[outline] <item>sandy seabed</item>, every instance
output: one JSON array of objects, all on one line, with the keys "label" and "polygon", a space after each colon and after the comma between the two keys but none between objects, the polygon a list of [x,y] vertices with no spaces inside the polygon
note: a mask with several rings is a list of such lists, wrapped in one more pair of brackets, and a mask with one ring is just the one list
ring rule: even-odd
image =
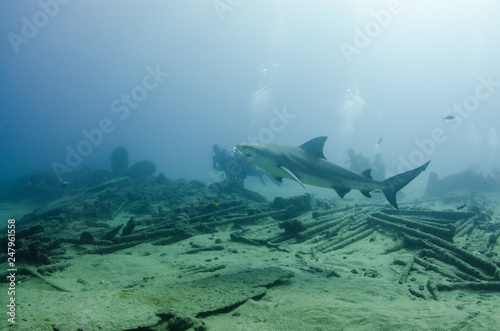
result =
[{"label": "sandy seabed", "polygon": [[[422,268],[414,268],[403,285],[398,282],[404,267],[393,262],[397,260],[407,261],[416,253],[408,248],[388,253],[383,253],[397,242],[392,231],[378,231],[341,249],[327,253],[310,254],[312,245],[306,242],[274,247],[252,245],[231,240],[232,226],[222,226],[214,233],[197,235],[168,245],[154,245],[146,243],[104,255],[94,254],[82,254],[81,245],[66,245],[66,261],[58,261],[61,268],[39,277],[23,273],[16,278],[16,324],[8,323],[6,313],[0,322],[1,330],[168,330],[183,330],[182,322],[175,326],[167,321],[174,316],[188,323],[194,322],[191,329],[226,330],[498,330],[500,323],[500,296],[498,292],[482,290],[465,290],[440,291],[438,299],[433,297],[425,289],[428,279],[440,280],[444,277]],[[276,220],[268,218],[261,222],[242,226],[246,232],[277,231]],[[23,214],[23,207],[12,207],[2,209],[3,219]],[[269,279],[253,279],[256,283],[246,280],[243,275],[261,270],[269,275]],[[222,249],[201,251],[191,254],[185,253],[194,247],[209,247],[222,245]],[[432,209],[443,210],[451,206],[432,201],[424,206]],[[121,224],[131,216],[121,212],[109,224]],[[300,220],[310,220],[312,216],[310,211],[301,216]],[[491,201],[499,201],[500,194],[489,195]],[[411,294],[409,288],[422,293],[422,298]],[[499,215],[498,205],[491,205],[494,215]],[[9,299],[4,289],[4,311]],[[7,264],[2,262],[0,270],[7,270]],[[328,275],[325,270],[335,271],[336,276]],[[498,242],[492,251],[498,256]],[[278,273],[292,272],[293,276]]]}]

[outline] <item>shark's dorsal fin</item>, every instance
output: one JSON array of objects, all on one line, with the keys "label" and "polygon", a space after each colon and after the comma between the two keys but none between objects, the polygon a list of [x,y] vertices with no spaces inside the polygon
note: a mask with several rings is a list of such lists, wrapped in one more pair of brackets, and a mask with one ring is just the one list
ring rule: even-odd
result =
[{"label": "shark's dorsal fin", "polygon": [[326,136],[322,136],[310,140],[300,146],[300,148],[307,152],[313,156],[319,158],[326,159],[323,153],[323,150],[325,142],[327,138]]},{"label": "shark's dorsal fin", "polygon": [[363,177],[371,179],[373,179],[371,175],[371,169],[367,169],[361,173],[363,176]]},{"label": "shark's dorsal fin", "polygon": [[305,189],[307,188],[304,185],[296,175],[289,169],[285,167],[282,166],[278,167],[287,173],[296,181]]}]

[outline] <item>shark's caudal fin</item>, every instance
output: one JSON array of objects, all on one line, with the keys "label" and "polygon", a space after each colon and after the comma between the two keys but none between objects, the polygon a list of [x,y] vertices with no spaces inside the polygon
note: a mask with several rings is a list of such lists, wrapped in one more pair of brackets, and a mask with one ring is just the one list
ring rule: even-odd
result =
[{"label": "shark's caudal fin", "polygon": [[415,178],[423,171],[426,169],[430,161],[419,167],[400,174],[396,175],[385,180],[386,188],[382,189],[383,192],[386,198],[391,205],[396,208],[399,209],[396,198],[396,193],[405,186],[409,183]]}]

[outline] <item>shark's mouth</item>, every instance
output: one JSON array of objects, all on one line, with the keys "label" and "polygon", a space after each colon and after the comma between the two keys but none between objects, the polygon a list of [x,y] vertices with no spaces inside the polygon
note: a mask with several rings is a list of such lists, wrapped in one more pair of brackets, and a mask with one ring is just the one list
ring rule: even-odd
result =
[{"label": "shark's mouth", "polygon": [[242,146],[238,145],[237,147],[238,149],[245,157],[250,158],[255,158],[256,154],[252,149],[246,146]]}]

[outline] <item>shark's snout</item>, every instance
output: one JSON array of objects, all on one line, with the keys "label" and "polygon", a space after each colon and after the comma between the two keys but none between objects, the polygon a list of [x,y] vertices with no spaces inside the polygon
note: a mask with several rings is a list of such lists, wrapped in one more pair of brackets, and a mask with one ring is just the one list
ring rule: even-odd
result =
[{"label": "shark's snout", "polygon": [[246,160],[258,166],[261,166],[261,162],[259,161],[261,157],[260,152],[255,146],[245,144],[241,144],[236,146],[236,147],[244,156]]},{"label": "shark's snout", "polygon": [[256,154],[254,150],[250,146],[244,145],[237,145],[236,147],[241,153],[247,157],[255,157]]}]

